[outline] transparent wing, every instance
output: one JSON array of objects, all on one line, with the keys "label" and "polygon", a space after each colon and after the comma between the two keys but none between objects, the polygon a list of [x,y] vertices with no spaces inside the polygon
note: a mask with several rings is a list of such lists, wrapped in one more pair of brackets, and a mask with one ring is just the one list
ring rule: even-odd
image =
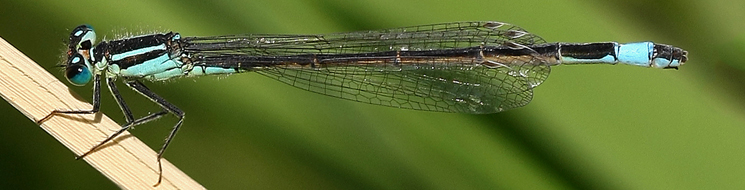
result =
[{"label": "transparent wing", "polygon": [[[516,48],[545,43],[543,39],[513,25],[497,22],[458,22],[383,30],[319,35],[249,35],[185,38],[184,52],[199,58],[219,57],[220,63],[199,63],[199,65],[241,68],[247,64],[245,60],[264,61],[265,67],[248,69],[301,89],[326,95],[365,103],[418,110],[483,114],[497,112],[526,105],[532,98],[532,89],[544,81],[550,72],[548,64],[539,55],[507,55],[489,61],[477,56],[450,56],[446,55],[409,57],[398,55],[378,54],[374,57],[355,57],[346,61],[343,55],[363,56],[381,52],[445,50],[460,48],[486,46]],[[282,61],[300,57],[307,59],[311,55],[341,55],[333,60],[320,60],[313,66],[295,64]],[[396,61],[413,59],[418,61],[404,62]],[[377,63],[364,63],[361,59]]]},{"label": "transparent wing", "polygon": [[515,60],[513,64],[508,67],[490,68],[484,65],[472,63],[469,59],[443,63],[435,61],[412,65],[402,65],[370,66],[360,65],[317,68],[273,67],[257,71],[261,74],[302,89],[330,96],[366,103],[401,108],[432,111],[482,114],[499,112],[509,109],[523,106],[530,102],[534,85],[529,81],[545,80],[550,68],[537,59]]},{"label": "transparent wing", "polygon": [[266,56],[273,55],[278,56],[314,53],[331,54],[337,54],[377,52],[402,50],[406,51],[429,50],[479,46],[502,46],[506,44],[514,43],[529,46],[529,45],[547,43],[540,37],[532,34],[519,27],[505,23],[489,21],[481,22],[461,22],[427,25],[380,30],[318,35],[288,35],[266,34],[253,34],[209,37],[193,37],[183,38],[188,45],[184,48],[186,52],[195,51],[205,55],[226,54],[237,54],[253,56]]}]

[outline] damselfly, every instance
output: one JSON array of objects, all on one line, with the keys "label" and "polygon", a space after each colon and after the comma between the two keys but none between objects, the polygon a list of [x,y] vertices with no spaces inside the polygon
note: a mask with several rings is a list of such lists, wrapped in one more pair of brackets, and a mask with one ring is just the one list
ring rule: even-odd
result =
[{"label": "damselfly", "polygon": [[[94,81],[93,108],[89,110],[55,110],[38,123],[58,114],[91,114],[99,111],[100,104],[101,78],[104,77],[111,93],[124,114],[126,121],[120,129],[79,157],[84,157],[133,126],[148,122],[170,113],[179,119],[158,153],[158,162],[184,120],[184,112],[147,88],[141,80],[160,81],[178,77],[255,72],[301,89],[330,96],[378,105],[419,110],[479,114],[494,113],[527,105],[532,97],[532,90],[546,79],[552,66],[563,64],[618,63],[657,68],[677,68],[687,60],[687,51],[668,45],[645,42],[621,44],[614,42],[590,43],[548,43],[540,37],[514,25],[498,22],[457,22],[380,30],[318,35],[253,34],[205,37],[182,37],[179,33],[169,32],[95,43],[96,35],[91,26],[81,25],[74,29],[69,38],[65,75],[71,84],[79,86]],[[115,81],[119,77],[127,86],[162,107],[162,111],[136,119],[118,92]]]}]

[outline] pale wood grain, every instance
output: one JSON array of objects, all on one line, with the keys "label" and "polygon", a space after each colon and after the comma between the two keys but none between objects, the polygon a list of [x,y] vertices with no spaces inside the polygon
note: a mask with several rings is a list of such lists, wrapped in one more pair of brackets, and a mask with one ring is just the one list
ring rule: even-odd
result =
[{"label": "pale wood grain", "polygon": [[[7,101],[31,120],[35,122],[56,109],[90,109],[91,105],[78,98],[70,91],[66,85],[54,77],[36,63],[9,44],[0,37],[0,95]],[[156,152],[151,149],[135,137],[126,132],[118,138],[83,159],[120,187],[124,189],[152,189],[158,178],[158,166],[156,160]],[[118,129],[120,125],[100,113],[84,115],[57,115],[44,122],[40,127],[76,154],[79,155],[87,151],[93,146]],[[205,189],[201,185],[185,174],[163,158],[163,182],[154,189]],[[10,124],[3,124],[4,127],[15,127]]]}]

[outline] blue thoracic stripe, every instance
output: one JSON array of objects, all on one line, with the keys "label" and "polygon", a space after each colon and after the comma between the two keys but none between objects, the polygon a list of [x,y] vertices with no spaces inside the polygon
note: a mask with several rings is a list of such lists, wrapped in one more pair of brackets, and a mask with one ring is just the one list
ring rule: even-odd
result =
[{"label": "blue thoracic stripe", "polygon": [[159,44],[159,45],[147,47],[139,48],[141,49],[136,49],[129,51],[117,54],[111,55],[111,61],[118,61],[132,56],[139,55],[150,52],[158,50],[161,50],[165,51],[166,49],[166,45],[164,44]]}]

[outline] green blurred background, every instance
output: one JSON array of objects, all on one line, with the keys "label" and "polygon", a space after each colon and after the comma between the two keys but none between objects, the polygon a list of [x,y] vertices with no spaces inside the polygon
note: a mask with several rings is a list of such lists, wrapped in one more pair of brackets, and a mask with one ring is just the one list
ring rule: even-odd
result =
[{"label": "green blurred background", "polygon": [[[65,80],[58,65],[70,29],[87,22],[95,27],[99,38],[114,39],[122,36],[174,30],[186,36],[252,33],[323,33],[378,29],[455,21],[494,20],[515,24],[552,42],[651,41],[679,46],[689,51],[689,61],[677,71],[625,66],[597,65],[555,67],[547,81],[535,90],[533,102],[526,107],[490,115],[450,114],[397,109],[347,101],[303,91],[253,73],[222,77],[191,78],[149,84],[150,88],[187,112],[186,121],[165,157],[205,187],[215,189],[645,189],[745,189],[745,58],[745,0],[673,0],[663,1],[629,0],[605,1],[578,0],[534,1],[477,0],[439,1],[393,0],[361,1],[334,0],[104,1],[19,1],[1,0],[0,5],[0,36],[25,53],[61,80]],[[0,189],[109,189],[117,187],[84,162],[74,160],[72,153],[3,100],[0,110]],[[152,147],[158,148],[176,120],[170,116],[130,131]],[[159,109],[134,92],[121,90],[137,116]],[[125,121],[110,95],[103,95],[102,111],[119,122]],[[91,85],[71,88],[82,97],[91,97]]]}]

